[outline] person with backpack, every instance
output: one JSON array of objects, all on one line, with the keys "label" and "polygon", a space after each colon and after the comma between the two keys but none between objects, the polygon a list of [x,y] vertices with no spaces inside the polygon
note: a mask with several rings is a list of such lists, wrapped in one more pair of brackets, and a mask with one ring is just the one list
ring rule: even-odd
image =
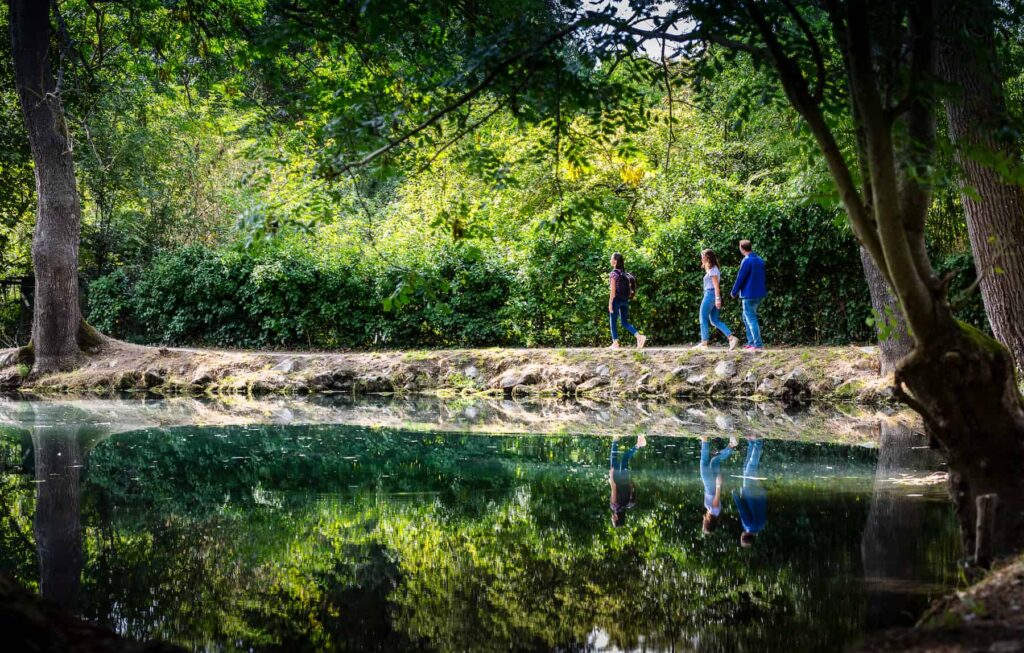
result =
[{"label": "person with backpack", "polygon": [[628,317],[629,302],[635,296],[636,288],[636,277],[625,270],[623,254],[616,252],[611,257],[612,270],[610,274],[609,317],[612,342],[609,349],[617,349],[621,347],[618,335],[617,323],[621,318],[622,326],[636,338],[637,348],[644,348],[646,341],[646,337],[630,324]]}]

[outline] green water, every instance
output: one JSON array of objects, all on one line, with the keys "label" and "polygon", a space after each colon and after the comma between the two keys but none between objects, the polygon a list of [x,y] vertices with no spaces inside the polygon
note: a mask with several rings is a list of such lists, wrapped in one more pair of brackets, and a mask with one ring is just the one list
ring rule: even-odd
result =
[{"label": "green water", "polygon": [[[912,622],[929,601],[956,583],[957,535],[952,512],[939,487],[895,485],[887,479],[942,470],[942,463],[925,451],[909,449],[877,474],[879,448],[817,443],[829,434],[809,432],[802,441],[765,439],[756,478],[747,478],[747,492],[764,489],[767,521],[749,549],[738,546],[743,528],[733,494],[743,489],[743,464],[755,433],[739,428],[710,435],[713,451],[737,435],[740,445],[722,467],[721,514],[712,533],[703,534],[704,491],[698,471],[700,441],[695,437],[655,435],[631,458],[628,477],[618,474],[619,497],[632,493],[635,502],[615,528],[610,507],[609,460],[612,438],[582,435],[490,435],[334,425],[183,426],[108,434],[119,429],[93,417],[0,427],[0,570],[85,617],[136,639],[166,639],[193,650],[230,651],[508,651],[836,651],[877,627]],[[636,445],[637,437],[625,434],[618,443],[620,453]]]}]

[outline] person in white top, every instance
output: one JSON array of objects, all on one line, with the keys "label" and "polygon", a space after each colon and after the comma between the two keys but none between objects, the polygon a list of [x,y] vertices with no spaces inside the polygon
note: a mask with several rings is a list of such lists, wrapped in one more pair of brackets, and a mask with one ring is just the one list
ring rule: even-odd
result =
[{"label": "person in white top", "polygon": [[719,317],[719,311],[721,307],[721,285],[717,254],[712,250],[706,249],[701,252],[701,259],[705,274],[703,280],[703,295],[699,314],[700,320],[701,342],[693,349],[707,349],[709,345],[710,331],[710,326],[713,325],[727,337],[730,350],[735,348],[739,341]]}]

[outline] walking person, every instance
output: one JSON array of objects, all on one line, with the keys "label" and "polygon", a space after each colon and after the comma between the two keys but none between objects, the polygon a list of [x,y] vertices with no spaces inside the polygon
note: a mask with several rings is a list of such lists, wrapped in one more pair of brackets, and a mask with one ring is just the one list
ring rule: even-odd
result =
[{"label": "walking person", "polygon": [[743,530],[740,536],[740,546],[746,548],[753,545],[756,535],[762,531],[766,522],[766,491],[758,475],[758,469],[764,441],[759,437],[748,438],[748,449],[744,466],[742,487],[738,490],[733,490],[732,496],[738,511]]},{"label": "walking person", "polygon": [[645,434],[639,434],[635,445],[623,454],[618,451],[619,436],[612,439],[609,474],[609,481],[611,488],[610,502],[611,518],[612,525],[617,528],[625,524],[626,517],[626,511],[636,506],[636,489],[631,477],[629,466],[630,461],[638,449],[645,447],[647,443]]},{"label": "walking person", "polygon": [[765,264],[762,258],[753,251],[752,244],[750,240],[740,240],[739,245],[739,250],[744,257],[731,292],[733,298],[740,296],[742,303],[742,314],[746,332],[747,341],[746,350],[759,351],[763,350],[764,345],[761,336],[757,312],[762,301],[767,294],[765,272]]},{"label": "walking person", "polygon": [[625,270],[623,254],[615,252],[612,256],[610,262],[612,267],[609,286],[610,290],[608,309],[612,342],[609,349],[617,349],[621,347],[619,340],[617,323],[621,318],[622,326],[636,338],[637,348],[644,348],[646,341],[646,337],[630,324],[628,319],[629,303],[635,293],[635,277]]},{"label": "walking person", "polygon": [[719,313],[721,306],[721,290],[719,264],[717,254],[712,249],[706,249],[701,252],[701,259],[705,272],[703,280],[703,296],[699,311],[701,342],[692,349],[707,349],[709,345],[710,331],[710,326],[713,325],[725,335],[728,341],[730,350],[734,349],[739,341],[720,318]]}]

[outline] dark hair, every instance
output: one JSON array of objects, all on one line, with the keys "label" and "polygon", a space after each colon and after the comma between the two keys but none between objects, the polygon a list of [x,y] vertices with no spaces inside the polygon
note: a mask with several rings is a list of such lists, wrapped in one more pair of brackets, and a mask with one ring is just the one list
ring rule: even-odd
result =
[{"label": "dark hair", "polygon": [[614,263],[615,269],[620,270],[625,270],[624,261],[624,257],[621,253],[615,252],[612,257]]},{"label": "dark hair", "polygon": [[739,241],[739,247],[743,252],[750,253],[752,250],[752,245],[751,241],[745,239]]},{"label": "dark hair", "polygon": [[701,253],[702,259],[706,258],[712,267],[719,267],[719,261],[717,255],[713,250],[709,249],[704,249]]},{"label": "dark hair", "polygon": [[718,524],[718,517],[709,512],[705,512],[702,522],[702,529],[704,534],[709,534],[714,531]]}]

